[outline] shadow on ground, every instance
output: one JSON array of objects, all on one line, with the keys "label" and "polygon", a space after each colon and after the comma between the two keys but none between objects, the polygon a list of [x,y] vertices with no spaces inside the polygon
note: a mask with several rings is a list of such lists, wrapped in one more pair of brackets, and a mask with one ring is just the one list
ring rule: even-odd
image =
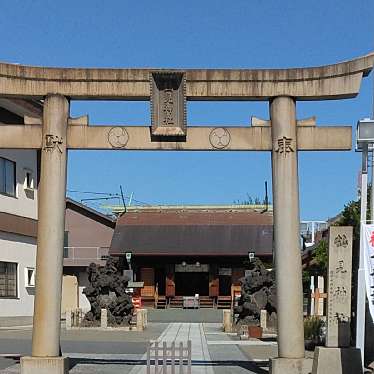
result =
[{"label": "shadow on ground", "polygon": [[[261,368],[262,367],[269,367],[269,361],[258,362],[254,363],[249,361],[233,361],[229,360],[225,361],[208,361],[192,360],[192,366],[197,366],[202,367],[206,366],[211,367],[225,367],[229,369],[232,368],[239,367],[247,370],[253,373],[260,374],[268,374],[268,371]],[[138,359],[140,360],[132,359],[102,359],[80,358],[69,358],[70,369],[74,368],[77,365],[127,365],[132,366],[141,365],[146,366],[146,360]],[[162,366],[162,361],[160,360],[158,365]],[[152,360],[152,364],[154,364],[154,360]]]}]

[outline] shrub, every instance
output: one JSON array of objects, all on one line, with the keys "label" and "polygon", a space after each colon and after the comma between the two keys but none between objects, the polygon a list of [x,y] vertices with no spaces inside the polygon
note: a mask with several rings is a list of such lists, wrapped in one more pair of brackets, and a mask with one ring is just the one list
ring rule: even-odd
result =
[{"label": "shrub", "polygon": [[312,340],[316,342],[318,342],[321,340],[322,332],[324,325],[324,323],[322,319],[317,316],[311,316],[304,319],[304,339],[307,340]]}]

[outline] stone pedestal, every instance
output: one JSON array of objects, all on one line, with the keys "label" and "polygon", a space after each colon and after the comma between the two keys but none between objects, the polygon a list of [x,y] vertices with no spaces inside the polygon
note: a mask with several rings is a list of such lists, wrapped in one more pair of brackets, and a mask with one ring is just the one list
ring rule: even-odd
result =
[{"label": "stone pedestal", "polygon": [[260,315],[260,325],[264,331],[265,330],[267,329],[267,310],[261,310]]},{"label": "stone pedestal", "polygon": [[231,310],[223,310],[223,331],[226,332],[232,332],[232,315]]},{"label": "stone pedestal", "polygon": [[349,348],[337,348],[317,347],[315,350],[313,363],[312,374],[362,374],[363,370],[361,360],[361,354],[359,349],[351,347]]},{"label": "stone pedestal", "polygon": [[66,323],[65,326],[67,330],[71,329],[72,327],[72,310],[68,309],[67,309],[65,313],[65,319]]},{"label": "stone pedestal", "polygon": [[136,318],[137,318],[136,323],[137,331],[143,331],[144,329],[144,314],[142,309],[141,309],[137,311]]},{"label": "stone pedestal", "polygon": [[[270,359],[270,366],[269,373],[272,374],[311,374],[313,361],[310,359],[301,358],[297,359],[278,358]],[[329,374],[334,374],[336,373],[331,371]]]},{"label": "stone pedestal", "polygon": [[69,372],[69,359],[66,357],[35,357],[25,356],[20,359],[21,367],[21,374],[65,374]]},{"label": "stone pedestal", "polygon": [[101,322],[100,320],[101,324],[100,323],[101,327],[102,328],[107,328],[108,326],[107,309],[101,309]]},{"label": "stone pedestal", "polygon": [[145,331],[143,330],[147,327],[148,321],[148,314],[146,309],[138,309],[136,315],[137,320],[136,321],[136,325],[137,331]]}]

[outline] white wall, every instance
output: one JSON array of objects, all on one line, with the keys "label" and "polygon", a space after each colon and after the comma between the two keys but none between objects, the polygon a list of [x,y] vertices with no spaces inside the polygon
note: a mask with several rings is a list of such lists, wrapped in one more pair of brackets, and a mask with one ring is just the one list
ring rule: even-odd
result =
[{"label": "white wall", "polygon": [[0,317],[19,316],[33,316],[33,311],[34,294],[35,288],[25,288],[25,268],[28,267],[35,268],[36,252],[36,239],[19,235],[2,232],[0,232],[0,261],[13,262],[18,263],[17,273],[18,298],[14,299],[0,298]]},{"label": "white wall", "polygon": [[83,292],[84,288],[90,285],[89,281],[88,280],[88,275],[86,271],[82,271],[84,272],[79,272],[78,278],[79,290],[79,308],[80,308],[85,312],[86,312],[90,311],[91,307],[91,306],[87,298]]},{"label": "white wall", "polygon": [[[14,299],[0,298],[0,316],[4,317],[15,316],[32,316],[35,289],[32,287],[25,287],[25,268],[30,267],[35,269],[36,255],[36,239],[20,235],[2,232],[0,232],[0,261],[13,262],[17,263],[17,275],[18,297]],[[14,215],[37,219],[37,192],[36,188],[37,176],[37,152],[34,150],[0,150],[0,156],[10,160],[16,162],[16,197],[11,197],[0,194],[0,211]],[[25,172],[25,168],[32,171],[35,190],[31,193],[24,190]]]},{"label": "white wall", "polygon": [[[31,170],[33,174],[34,186],[36,189],[37,173],[37,152],[34,150],[0,150],[0,156],[10,160],[16,162],[16,198],[7,196],[0,194],[0,211],[20,216],[21,216],[37,219],[37,191],[34,189],[33,198],[30,198],[32,194],[27,193],[24,189],[25,169]],[[0,254],[1,256],[1,249]]]}]

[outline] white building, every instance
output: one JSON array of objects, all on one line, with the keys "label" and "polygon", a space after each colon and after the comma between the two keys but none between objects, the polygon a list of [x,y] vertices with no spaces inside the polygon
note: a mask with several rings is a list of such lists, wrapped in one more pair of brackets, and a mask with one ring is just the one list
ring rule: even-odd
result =
[{"label": "white building", "polygon": [[[323,231],[328,229],[329,225],[330,224],[326,221],[301,221],[300,224],[300,231],[301,237],[304,242],[305,248],[311,247],[315,244],[316,240],[316,234],[319,232],[323,232]],[[304,248],[303,243],[301,243],[301,248]]]},{"label": "white building", "polygon": [[[36,247],[37,223],[37,193],[39,161],[39,151],[33,150],[0,150],[0,317],[27,316],[32,316],[33,312]],[[0,99],[0,124],[23,124],[23,115],[39,116],[42,112],[42,105],[36,101]]]}]

